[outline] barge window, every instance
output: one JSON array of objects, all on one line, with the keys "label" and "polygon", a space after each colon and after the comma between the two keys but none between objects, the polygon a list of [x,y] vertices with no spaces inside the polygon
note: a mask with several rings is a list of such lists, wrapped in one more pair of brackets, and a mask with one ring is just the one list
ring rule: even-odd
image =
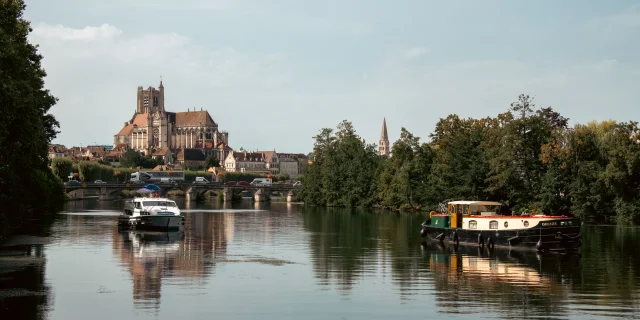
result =
[{"label": "barge window", "polygon": [[490,223],[489,228],[492,229],[498,229],[498,222],[494,220],[495,221],[490,221]]},{"label": "barge window", "polygon": [[141,203],[139,202],[135,202],[134,204],[136,205],[134,207],[138,209],[142,208],[141,207]]},{"label": "barge window", "polygon": [[469,229],[477,229],[477,221],[473,220],[469,221]]}]

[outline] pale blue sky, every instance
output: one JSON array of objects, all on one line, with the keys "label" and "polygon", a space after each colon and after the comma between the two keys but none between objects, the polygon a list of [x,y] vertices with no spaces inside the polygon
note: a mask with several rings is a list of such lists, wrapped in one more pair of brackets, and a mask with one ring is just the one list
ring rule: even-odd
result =
[{"label": "pale blue sky", "polygon": [[383,116],[387,118],[390,140],[396,140],[402,126],[426,140],[438,119],[454,112],[464,117],[494,116],[505,111],[521,92],[534,95],[538,106],[551,106],[573,122],[613,119],[623,121],[640,120],[640,1],[312,1],[120,0],[104,1],[82,0],[27,0],[26,18],[32,21],[31,41],[39,44],[48,74],[47,86],[61,100],[52,110],[63,126],[56,142],[67,145],[108,144],[135,110],[136,86],[156,86],[163,75],[167,111],[183,111],[194,107],[207,109],[222,129],[230,132],[230,145],[237,149],[275,149],[282,152],[310,152],[313,137],[322,127],[335,127],[343,118],[352,121],[360,135],[371,143],[378,140]]}]

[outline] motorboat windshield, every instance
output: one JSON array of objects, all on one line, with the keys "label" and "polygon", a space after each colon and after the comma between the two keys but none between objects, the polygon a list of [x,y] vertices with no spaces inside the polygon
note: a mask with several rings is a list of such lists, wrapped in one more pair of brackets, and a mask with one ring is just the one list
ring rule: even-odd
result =
[{"label": "motorboat windshield", "polygon": [[165,207],[177,207],[176,203],[174,201],[162,200],[147,200],[143,201],[143,206],[146,207],[160,206]]}]

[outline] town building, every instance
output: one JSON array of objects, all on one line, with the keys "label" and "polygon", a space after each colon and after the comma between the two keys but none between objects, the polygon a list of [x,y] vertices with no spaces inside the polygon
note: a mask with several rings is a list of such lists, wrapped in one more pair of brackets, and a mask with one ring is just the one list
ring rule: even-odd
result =
[{"label": "town building", "polygon": [[206,157],[202,150],[195,148],[184,148],[179,151],[176,158],[177,162],[182,165],[185,169],[191,167],[201,167],[205,164]]},{"label": "town building", "polygon": [[256,151],[264,155],[265,167],[271,174],[278,174],[280,173],[279,166],[278,156],[274,149],[274,151]]},{"label": "town building", "polygon": [[390,154],[390,147],[387,130],[386,119],[384,117],[383,122],[381,135],[378,146],[379,154],[381,156],[387,156],[387,158]]},{"label": "town building", "polygon": [[62,145],[57,144],[53,144],[48,146],[48,155],[49,159],[64,157],[66,156],[66,148]]},{"label": "town building", "polygon": [[164,87],[161,80],[158,90],[152,87],[144,89],[140,86],[137,91],[137,107],[131,119],[124,123],[123,127],[114,137],[114,147],[121,144],[126,145],[130,148],[145,154],[153,154],[159,149],[167,148],[174,154],[179,154],[181,149],[199,148],[205,155],[214,154],[220,145],[228,146],[228,132],[218,130],[218,126],[207,111],[189,110],[185,112],[170,112],[165,109]]},{"label": "town building", "polygon": [[283,153],[278,154],[280,174],[287,174],[290,179],[294,179],[297,175],[302,173],[302,169],[304,164],[308,162],[307,156],[303,154]]},{"label": "town building", "polygon": [[226,158],[224,162],[224,166],[226,171],[231,172],[244,172],[267,173],[272,173],[267,167],[266,161],[266,155],[261,152],[245,152],[231,152]]}]

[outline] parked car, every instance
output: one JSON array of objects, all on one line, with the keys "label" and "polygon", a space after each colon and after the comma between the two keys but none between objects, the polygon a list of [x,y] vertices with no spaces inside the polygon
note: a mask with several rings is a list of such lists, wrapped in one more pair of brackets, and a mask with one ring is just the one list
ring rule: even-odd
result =
[{"label": "parked car", "polygon": [[229,186],[237,185],[236,181],[227,181],[223,184]]},{"label": "parked car", "polygon": [[69,180],[67,183],[67,185],[72,186],[80,186],[83,184],[79,181],[75,180]]},{"label": "parked car", "polygon": [[237,185],[242,186],[250,186],[250,184],[248,182],[244,181],[241,181],[237,182]]},{"label": "parked car", "polygon": [[96,180],[95,179],[94,184],[106,184],[106,182],[101,180]]},{"label": "parked car", "polygon": [[296,181],[293,185],[294,187],[299,186],[303,185],[302,184],[302,182],[300,181]]}]

